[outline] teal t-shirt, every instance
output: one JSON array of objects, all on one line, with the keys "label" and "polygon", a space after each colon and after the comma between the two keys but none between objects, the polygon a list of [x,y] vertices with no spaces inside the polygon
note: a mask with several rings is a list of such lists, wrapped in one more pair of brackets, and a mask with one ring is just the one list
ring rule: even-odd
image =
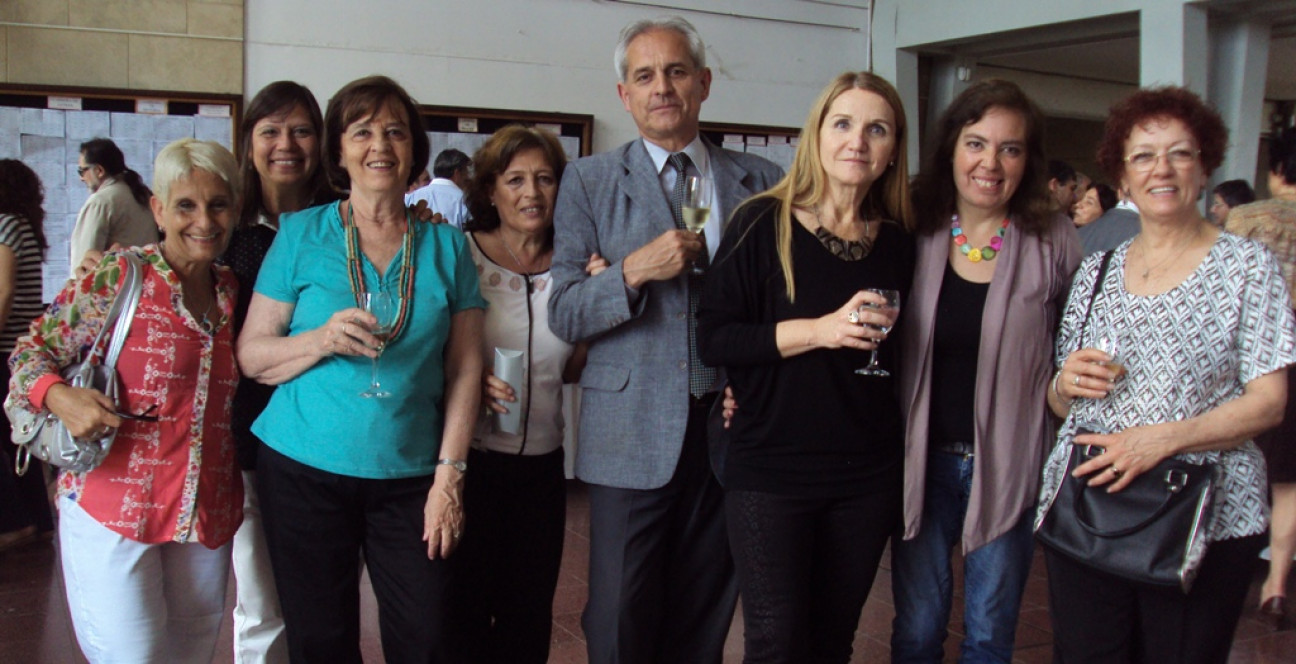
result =
[{"label": "teal t-shirt", "polygon": [[[444,367],[443,356],[453,314],[467,309],[487,307],[479,292],[477,273],[463,234],[449,225],[414,222],[414,291],[405,330],[384,350],[379,368],[380,382],[393,396],[381,399],[360,397],[370,383],[371,361],[368,357],[329,356],[279,387],[251,430],[271,448],[305,465],[345,476],[379,479],[423,476],[435,472],[443,426]],[[288,337],[320,327],[338,310],[357,306],[348,278],[345,236],[337,202],[280,217],[280,230],[261,268],[254,291],[269,298],[294,305]],[[361,254],[366,289],[397,293],[403,248],[380,278],[374,266]]]}]

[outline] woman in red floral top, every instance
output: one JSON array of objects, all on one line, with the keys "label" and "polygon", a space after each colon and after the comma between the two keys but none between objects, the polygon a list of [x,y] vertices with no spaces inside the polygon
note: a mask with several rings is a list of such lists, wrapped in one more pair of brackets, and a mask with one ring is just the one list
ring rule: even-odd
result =
[{"label": "woman in red floral top", "polygon": [[234,359],[231,321],[237,286],[231,271],[213,264],[226,248],[238,213],[239,169],[231,153],[214,143],[183,139],[166,146],[157,157],[152,211],[165,238],[160,244],[126,250],[143,259],[143,293],[117,368],[124,395],[116,406],[100,392],[66,385],[57,372],[74,361],[94,340],[124,279],[126,260],[121,252],[110,252],[93,272],[68,285],[16,346],[9,363],[13,373],[9,399],[36,412],[46,408],[60,417],[74,436],[99,436],[111,428],[119,429],[113,447],[101,466],[84,473],[61,471],[58,480],[59,534],[66,590],[78,641],[89,661],[170,662],[210,661],[221,620],[229,563],[229,543],[242,518],[242,490],[230,429],[230,406],[238,375]]}]

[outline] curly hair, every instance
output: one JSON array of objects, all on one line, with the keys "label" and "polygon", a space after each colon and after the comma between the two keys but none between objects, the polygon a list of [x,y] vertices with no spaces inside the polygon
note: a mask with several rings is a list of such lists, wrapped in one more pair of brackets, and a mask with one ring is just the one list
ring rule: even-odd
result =
[{"label": "curly hair", "polygon": [[42,205],[44,200],[43,187],[39,178],[33,170],[21,161],[13,159],[0,159],[0,214],[10,214],[25,220],[29,226],[43,255],[48,246],[43,230],[44,213]]},{"label": "curly hair", "polygon": [[950,217],[957,209],[958,192],[952,165],[958,140],[964,128],[978,122],[993,108],[1015,112],[1024,119],[1026,127],[1025,144],[1027,159],[1022,179],[1008,203],[1009,213],[1015,216],[1017,226],[1030,233],[1041,234],[1048,228],[1053,216],[1053,200],[1048,188],[1049,178],[1044,150],[1044,118],[1038,107],[1014,82],[998,79],[988,79],[973,84],[956,97],[938,121],[936,147],[926,161],[913,189],[917,232],[926,234],[944,230]]},{"label": "curly hair", "polygon": [[1135,127],[1160,119],[1175,119],[1184,123],[1197,142],[1204,173],[1209,176],[1223,161],[1228,142],[1228,129],[1218,113],[1204,102],[1198,95],[1182,87],[1167,86],[1139,90],[1111,107],[1096,154],[1097,163],[1111,182],[1120,182],[1125,174],[1126,143]]},{"label": "curly hair", "polygon": [[[516,155],[525,151],[535,149],[542,152],[554,173],[555,180],[560,181],[567,162],[565,153],[558,139],[551,133],[543,129],[526,127],[519,124],[510,124],[496,131],[476,152],[473,157],[475,173],[463,196],[471,217],[464,227],[465,231],[474,232],[478,231],[487,232],[495,230],[502,222],[497,209],[491,203],[490,199],[498,178],[508,167]],[[548,230],[548,246],[552,245],[553,229],[551,224]]]}]

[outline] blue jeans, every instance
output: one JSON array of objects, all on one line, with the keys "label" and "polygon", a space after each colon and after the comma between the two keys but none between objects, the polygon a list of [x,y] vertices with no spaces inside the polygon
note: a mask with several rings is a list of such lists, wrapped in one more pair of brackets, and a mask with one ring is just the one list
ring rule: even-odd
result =
[{"label": "blue jeans", "polygon": [[[913,540],[893,542],[893,589],[896,611],[891,640],[892,662],[941,662],[952,600],[951,551],[960,544],[973,476],[973,457],[931,451],[928,461],[921,528]],[[964,639],[961,645],[960,662],[1011,662],[1021,600],[1033,555],[1032,511],[1025,512],[1015,527],[991,542],[967,554],[964,560]]]}]

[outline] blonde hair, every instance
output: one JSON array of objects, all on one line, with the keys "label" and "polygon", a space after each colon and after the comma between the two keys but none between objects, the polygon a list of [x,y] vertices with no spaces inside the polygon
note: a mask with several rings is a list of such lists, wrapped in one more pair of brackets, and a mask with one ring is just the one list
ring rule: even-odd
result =
[{"label": "blonde hair", "polygon": [[861,206],[861,213],[867,217],[881,217],[899,222],[907,232],[913,228],[908,182],[906,122],[903,104],[893,86],[883,78],[870,72],[845,72],[834,79],[821,93],[814,103],[801,130],[799,142],[792,164],[786,175],[770,189],[753,198],[774,198],[778,203],[775,228],[777,253],[785,281],[788,301],[795,299],[791,244],[793,207],[811,208],[820,203],[825,196],[826,174],[819,155],[820,147],[819,132],[833,102],[846,91],[856,89],[877,94],[887,101],[895,117],[897,141],[892,163],[880,179],[871,186]]},{"label": "blonde hair", "polygon": [[155,160],[153,190],[159,200],[169,204],[169,189],[176,181],[189,177],[194,169],[206,171],[216,176],[226,183],[235,206],[239,205],[241,192],[239,166],[233,155],[224,147],[215,142],[198,140],[191,138],[182,138],[167,145],[158,154]]}]

